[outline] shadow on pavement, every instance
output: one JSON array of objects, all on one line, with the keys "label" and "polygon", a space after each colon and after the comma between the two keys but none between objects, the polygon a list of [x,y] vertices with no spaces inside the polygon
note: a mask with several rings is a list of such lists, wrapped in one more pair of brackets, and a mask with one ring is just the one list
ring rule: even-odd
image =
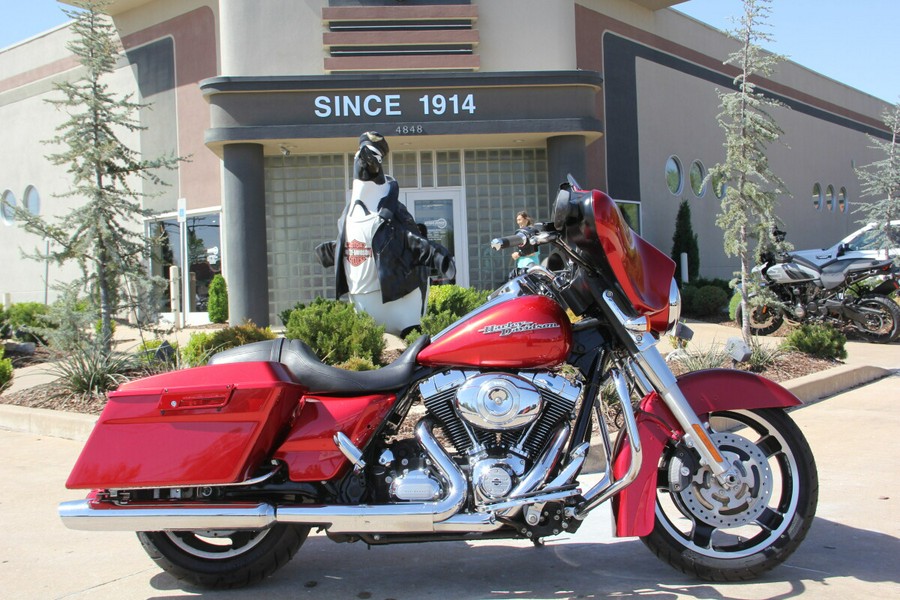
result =
[{"label": "shadow on pavement", "polygon": [[844,579],[891,585],[900,582],[900,540],[891,536],[817,519],[799,550],[784,564],[755,581],[734,583],[708,583],[691,578],[660,562],[638,539],[611,543],[577,543],[578,536],[534,549],[528,542],[446,542],[429,544],[427,548],[416,545],[399,545],[368,548],[362,544],[337,544],[322,537],[311,537],[289,564],[270,579],[252,588],[227,592],[211,592],[184,586],[165,573],[155,574],[150,583],[157,591],[183,589],[188,597],[202,596],[236,598],[336,598],[386,600],[414,598],[492,599],[627,598],[673,599],[687,597],[722,600],[748,597],[752,585],[752,597],[791,598],[806,594],[817,595],[816,590],[852,596],[852,582],[842,583]]}]

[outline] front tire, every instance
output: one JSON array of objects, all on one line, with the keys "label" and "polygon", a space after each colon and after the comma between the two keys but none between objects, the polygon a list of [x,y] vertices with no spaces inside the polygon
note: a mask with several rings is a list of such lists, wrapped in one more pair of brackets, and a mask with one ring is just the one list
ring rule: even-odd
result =
[{"label": "front tire", "polygon": [[276,524],[266,529],[258,530],[232,530],[138,532],[138,537],[145,551],[162,569],[179,579],[200,587],[209,588],[238,588],[255,583],[269,576],[289,561],[303,543],[311,530],[307,526]]},{"label": "front tire", "polygon": [[900,307],[892,299],[879,295],[869,295],[862,297],[855,305],[866,311],[861,321],[852,323],[867,340],[874,343],[888,343],[898,336],[900,332]]},{"label": "front tire", "polygon": [[[750,316],[750,330],[753,335],[766,336],[773,334],[782,326],[784,319],[781,309],[768,306],[757,306],[752,308]],[[735,320],[738,327],[743,327],[742,305],[738,304],[735,315]]]},{"label": "front tire", "polygon": [[659,558],[685,573],[710,581],[737,581],[755,578],[785,561],[803,540],[813,520],[818,498],[817,468],[809,446],[796,424],[781,409],[759,409],[713,413],[710,417],[712,436],[721,451],[744,475],[741,485],[726,489],[720,486],[707,467],[700,465],[697,454],[682,443],[668,446],[661,460],[657,488],[656,519],[653,531],[641,539]]}]

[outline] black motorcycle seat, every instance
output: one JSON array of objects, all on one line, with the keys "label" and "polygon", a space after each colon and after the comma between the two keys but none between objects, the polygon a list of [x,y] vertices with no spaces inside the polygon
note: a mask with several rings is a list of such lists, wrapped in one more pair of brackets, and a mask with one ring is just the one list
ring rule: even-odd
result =
[{"label": "black motorcycle seat", "polygon": [[848,274],[853,272],[867,270],[883,266],[887,261],[872,259],[845,259],[837,258],[822,265],[818,265],[809,260],[799,256],[790,256],[793,261],[819,272],[821,282],[826,290],[834,289],[844,283]]},{"label": "black motorcycle seat", "polygon": [[244,362],[269,361],[283,364],[295,382],[305,387],[309,393],[335,394],[350,394],[394,391],[400,389],[409,382],[417,366],[416,358],[420,351],[430,343],[430,336],[425,335],[417,339],[392,363],[382,368],[370,371],[351,371],[328,365],[322,362],[308,345],[301,340],[281,338],[247,344],[217,353],[207,363],[213,365]]}]

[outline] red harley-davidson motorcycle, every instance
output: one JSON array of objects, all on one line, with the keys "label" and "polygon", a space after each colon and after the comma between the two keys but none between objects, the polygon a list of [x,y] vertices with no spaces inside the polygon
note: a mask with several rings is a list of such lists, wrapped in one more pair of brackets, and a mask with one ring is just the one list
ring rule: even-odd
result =
[{"label": "red harley-davidson motorcycle", "polygon": [[[682,571],[709,580],[750,579],[783,562],[801,543],[814,517],[818,489],[816,465],[806,440],[784,410],[800,403],[791,393],[769,380],[738,370],[708,370],[675,378],[655,345],[678,323],[680,301],[671,260],[628,228],[614,202],[604,192],[580,190],[572,178],[560,188],[553,221],[493,241],[494,249],[515,245],[552,245],[566,264],[557,271],[535,266],[493,293],[488,302],[434,337],[423,336],[390,365],[372,372],[351,372],[324,365],[302,341],[281,339],[250,344],[214,355],[208,366],[168,373],[124,384],[110,398],[66,485],[92,490],[85,500],[61,503],[59,513],[66,526],[78,530],[135,530],[146,551],[165,571],[194,584],[211,587],[244,586],[266,577],[288,561],[315,527],[337,542],[362,541],[370,545],[463,539],[518,538],[533,540],[575,532],[595,507],[611,500],[617,536],[639,536],[657,556]],[[597,483],[588,489],[578,483],[588,452],[597,452],[604,466]],[[607,428],[603,403],[620,403],[625,426],[616,433]],[[401,423],[418,418],[412,437],[403,437]]]}]

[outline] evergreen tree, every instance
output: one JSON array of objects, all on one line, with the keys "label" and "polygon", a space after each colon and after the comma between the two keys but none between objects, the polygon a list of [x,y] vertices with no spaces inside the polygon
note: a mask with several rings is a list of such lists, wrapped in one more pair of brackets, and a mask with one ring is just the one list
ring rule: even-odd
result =
[{"label": "evergreen tree", "polygon": [[[740,258],[740,271],[736,273],[740,287],[743,319],[742,332],[745,342],[750,343],[749,296],[756,296],[758,301],[765,301],[763,290],[750,276],[752,268],[764,249],[778,245],[771,232],[778,222],[775,212],[777,196],[786,192],[785,185],[769,167],[766,151],[767,146],[778,139],[783,132],[767,109],[780,105],[758,90],[751,79],[756,76],[768,76],[782,57],[764,52],[757,44],[772,40],[763,30],[769,11],[769,0],[743,0],[743,15],[737,30],[728,33],[740,43],[740,48],[726,59],[725,64],[735,66],[740,70],[734,81],[735,91],[719,93],[721,111],[717,121],[725,133],[725,160],[711,168],[707,180],[726,186],[721,208],[716,223],[723,231],[723,241],[726,254]],[[756,248],[751,247],[753,238],[757,241]]]},{"label": "evergreen tree", "polygon": [[890,141],[869,136],[875,148],[881,150],[886,157],[855,170],[863,185],[862,189],[863,195],[875,198],[873,201],[860,205],[856,210],[864,215],[863,223],[875,222],[879,232],[878,241],[879,247],[885,250],[885,256],[888,256],[887,249],[898,245],[896,235],[890,235],[890,221],[900,219],[900,102],[891,108],[883,113],[884,122],[890,131]]},{"label": "evergreen tree", "polygon": [[680,204],[676,219],[672,250],[670,255],[676,265],[675,278],[680,285],[683,280],[681,270],[681,254],[686,253],[688,257],[688,280],[692,282],[698,280],[700,260],[698,238],[692,228],[690,203],[684,198]]},{"label": "evergreen tree", "polygon": [[131,96],[116,96],[102,79],[115,71],[119,48],[115,27],[105,12],[110,0],[80,0],[73,3],[77,10],[63,10],[72,20],[73,40],[66,46],[79,61],[85,74],[79,80],[55,84],[65,99],[49,101],[68,117],[56,130],[58,134],[47,142],[63,149],[46,157],[55,165],[66,166],[72,180],[71,190],[57,197],[76,199],[76,206],[53,223],[21,210],[16,211],[26,230],[54,241],[56,249],[47,258],[58,263],[74,260],[80,265],[83,275],[82,285],[87,289],[100,318],[100,341],[105,352],[111,349],[112,318],[125,302],[121,291],[137,289],[148,280],[146,265],[150,244],[142,232],[142,218],[149,214],[140,206],[144,194],[138,189],[144,181],[162,183],[155,171],[176,168],[179,159],[172,156],[146,160],[125,144],[120,137],[142,129],[135,115],[142,105],[131,100]]},{"label": "evergreen tree", "polygon": [[220,274],[216,274],[211,281],[208,290],[208,303],[207,310],[209,318],[212,323],[226,323],[228,319],[228,298],[226,281]]}]

